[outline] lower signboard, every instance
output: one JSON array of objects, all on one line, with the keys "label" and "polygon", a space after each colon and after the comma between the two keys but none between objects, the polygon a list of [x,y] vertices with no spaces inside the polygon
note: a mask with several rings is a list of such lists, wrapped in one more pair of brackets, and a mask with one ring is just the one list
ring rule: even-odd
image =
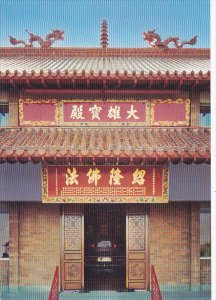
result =
[{"label": "lower signboard", "polygon": [[156,202],[164,203],[168,202],[168,166],[84,166],[63,166],[43,165],[42,183],[43,197],[43,202],[46,203],[126,203],[158,203]]}]

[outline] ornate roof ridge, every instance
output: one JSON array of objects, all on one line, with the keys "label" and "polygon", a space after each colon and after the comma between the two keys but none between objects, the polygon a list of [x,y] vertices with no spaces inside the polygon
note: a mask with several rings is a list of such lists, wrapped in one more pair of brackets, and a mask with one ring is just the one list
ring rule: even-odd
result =
[{"label": "ornate roof ridge", "polygon": [[175,49],[173,48],[166,51],[161,51],[160,49],[144,48],[107,48],[105,49],[93,47],[54,47],[46,49],[38,48],[8,47],[0,47],[0,56],[23,56],[21,55],[29,56],[35,56],[62,57],[68,57],[72,56],[81,57],[134,57],[138,56],[159,57],[164,57],[168,58],[175,57],[187,57],[210,58],[210,48],[193,48]]}]

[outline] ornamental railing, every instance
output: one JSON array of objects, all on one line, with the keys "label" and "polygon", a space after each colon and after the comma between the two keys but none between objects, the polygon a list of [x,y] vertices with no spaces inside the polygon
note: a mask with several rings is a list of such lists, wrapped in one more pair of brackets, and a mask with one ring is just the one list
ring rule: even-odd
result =
[{"label": "ornamental railing", "polygon": [[152,264],[151,271],[151,281],[152,287],[151,296],[151,300],[162,300],[162,297],[160,289],[157,278],[155,270],[153,265]]},{"label": "ornamental railing", "polygon": [[59,300],[59,268],[57,265],[55,272],[53,279],[53,280],[48,300]]}]

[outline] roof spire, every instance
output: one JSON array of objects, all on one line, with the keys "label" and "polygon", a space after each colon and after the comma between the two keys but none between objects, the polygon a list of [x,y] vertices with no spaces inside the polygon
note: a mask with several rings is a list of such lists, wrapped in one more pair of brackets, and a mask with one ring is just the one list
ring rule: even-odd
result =
[{"label": "roof spire", "polygon": [[102,21],[101,28],[100,42],[102,49],[107,49],[108,45],[108,28],[107,21],[105,19]]}]

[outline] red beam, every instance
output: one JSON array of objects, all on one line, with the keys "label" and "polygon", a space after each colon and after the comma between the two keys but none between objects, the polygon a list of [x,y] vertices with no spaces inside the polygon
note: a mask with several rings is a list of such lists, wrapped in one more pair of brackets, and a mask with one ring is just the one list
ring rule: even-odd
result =
[{"label": "red beam", "polygon": [[61,89],[61,86],[59,78],[57,76],[56,80],[56,84],[59,89]]},{"label": "red beam", "polygon": [[28,88],[31,88],[31,84],[29,79],[27,78],[26,77],[25,83]]},{"label": "red beam", "polygon": [[163,87],[165,90],[167,88],[169,81],[168,79],[165,79]]},{"label": "red beam", "polygon": [[41,83],[44,89],[45,88],[47,87],[45,82],[44,78],[41,78]]},{"label": "red beam", "polygon": [[13,87],[14,89],[16,86],[13,79],[14,78],[11,78],[10,81],[10,83]]},{"label": "red beam", "polygon": [[137,85],[137,79],[134,79],[133,88],[135,89]]},{"label": "red beam", "polygon": [[105,90],[107,86],[107,82],[106,79],[103,79],[103,87]]},{"label": "red beam", "polygon": [[153,85],[153,82],[152,78],[149,82],[149,88],[151,89]]},{"label": "red beam", "polygon": [[158,89],[154,89],[148,90],[150,89],[143,90],[145,89],[140,90],[136,89],[137,90],[118,89],[106,90],[103,91],[99,89],[92,90],[82,89],[24,89],[24,94],[56,94],[54,95],[60,94],[58,95],[72,94],[81,95],[86,93],[88,94],[101,96],[104,92],[105,95],[116,94],[122,94],[139,95],[143,95],[160,94],[158,95],[165,94],[179,94],[181,90],[170,90]]},{"label": "red beam", "polygon": [[90,86],[90,80],[91,79],[87,78],[87,87],[89,90]]}]

